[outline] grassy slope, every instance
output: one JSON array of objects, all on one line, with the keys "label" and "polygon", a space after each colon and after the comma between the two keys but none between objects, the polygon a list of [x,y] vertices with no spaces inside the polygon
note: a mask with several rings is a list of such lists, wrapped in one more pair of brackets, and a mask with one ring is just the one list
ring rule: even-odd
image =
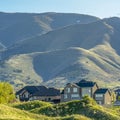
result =
[{"label": "grassy slope", "polygon": [[65,103],[57,104],[59,105],[47,106],[39,108],[38,108],[31,110],[31,112],[39,114],[43,114],[49,116],[64,116],[68,115],[77,114],[84,115],[92,119],[99,120],[119,120],[119,115],[116,111],[112,111],[108,109],[101,106],[99,106],[89,98],[88,100],[88,98],[80,101],[73,101]]},{"label": "grassy slope", "polygon": [[40,115],[31,113],[26,111],[17,109],[12,107],[8,107],[10,106],[0,104],[0,120],[71,120],[75,119],[76,120],[90,120],[90,119],[84,116],[80,115],[74,115],[63,117],[48,117],[44,115]]},{"label": "grassy slope", "polygon": [[22,120],[20,119],[25,120],[38,120],[43,118],[47,118],[46,117],[41,115],[41,116],[34,114],[30,113],[26,111],[21,110],[10,107],[9,107],[5,105],[0,104],[0,119],[5,120]]},{"label": "grassy slope", "polygon": [[[86,120],[89,118],[89,119],[100,120],[120,120],[120,115],[119,111],[114,110],[106,108],[103,107],[96,104],[91,98],[85,97],[80,101],[74,101],[63,103],[58,104],[54,105],[50,104],[49,105],[43,102],[44,103],[36,101],[32,102],[28,102],[26,103],[14,105],[13,106],[19,109],[21,109],[21,104],[22,105],[23,108],[26,108],[26,110],[32,113],[42,115],[50,116],[54,118],[54,117],[58,117],[55,119],[67,119],[67,117],[67,116],[71,116],[68,119],[69,120],[75,119],[78,120],[83,120],[80,118],[84,118]],[[35,103],[39,104],[36,108],[32,106],[36,105],[37,104]],[[82,116],[86,116],[88,118],[86,118]]]},{"label": "grassy slope", "polygon": [[23,56],[15,56],[11,59],[6,62],[5,64],[3,63],[1,63],[0,68],[1,66],[0,73],[1,73],[0,80],[8,81],[9,82],[15,86],[19,89],[18,87],[21,87],[28,84],[28,85],[32,84],[37,85],[41,83],[42,79],[38,76],[34,70],[32,62],[32,57],[25,55],[21,55]]},{"label": "grassy slope", "polygon": [[42,52],[44,53],[39,52],[30,54],[26,54],[13,57],[6,62],[5,66],[0,69],[1,74],[6,75],[7,78],[8,76],[8,81],[14,84],[15,86],[22,85],[40,84],[43,80],[44,84],[53,86],[58,85],[60,85],[57,87],[61,87],[68,82],[72,82],[84,78],[98,82],[99,85],[102,86],[106,87],[107,83],[111,83],[107,87],[112,87],[118,84],[119,84],[120,70],[120,58],[107,42],[106,44],[96,46],[96,47],[89,50],[87,50],[80,48],[72,48],[61,50],[54,51],[50,52]]}]

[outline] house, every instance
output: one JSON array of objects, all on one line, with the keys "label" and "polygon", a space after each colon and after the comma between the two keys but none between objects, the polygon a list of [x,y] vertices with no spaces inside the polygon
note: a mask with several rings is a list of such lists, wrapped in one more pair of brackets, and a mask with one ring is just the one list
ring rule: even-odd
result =
[{"label": "house", "polygon": [[93,96],[95,91],[98,89],[98,85],[94,82],[90,81],[82,80],[80,82],[76,83],[69,83],[65,86],[64,91],[65,92],[61,94],[61,100],[62,102],[65,101],[63,102],[73,100],[78,100],[82,98],[83,96],[87,95],[93,98],[95,96]]},{"label": "house", "polygon": [[94,94],[94,98],[98,104],[102,105],[105,104],[111,104],[112,100],[112,98],[110,90],[106,88],[99,88],[101,89],[97,89]]},{"label": "house", "polygon": [[23,88],[17,92],[16,93],[17,98],[21,101],[26,101],[39,100],[52,102],[56,102],[55,103],[60,101],[60,90],[54,88],[50,88],[43,86],[27,86]]},{"label": "house", "polygon": [[116,95],[116,100],[120,101],[120,88],[119,88],[115,90],[114,91]]},{"label": "house", "polygon": [[[64,89],[61,94],[61,102],[65,102],[73,100],[79,100],[86,95],[94,99],[100,104],[108,104],[112,102],[111,97],[110,91],[107,89],[105,89],[99,88],[96,82],[89,81],[83,80],[82,80],[77,83],[70,83],[66,84],[65,88]],[[99,100],[99,96],[102,96],[101,100],[100,98]]]}]

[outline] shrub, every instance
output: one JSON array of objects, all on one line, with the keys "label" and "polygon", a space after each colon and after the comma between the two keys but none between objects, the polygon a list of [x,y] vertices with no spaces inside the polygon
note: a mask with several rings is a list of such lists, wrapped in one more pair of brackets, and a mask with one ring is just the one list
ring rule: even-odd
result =
[{"label": "shrub", "polygon": [[5,82],[1,82],[0,85],[0,103],[9,103],[14,101],[15,99],[15,95],[12,87],[9,83]]}]

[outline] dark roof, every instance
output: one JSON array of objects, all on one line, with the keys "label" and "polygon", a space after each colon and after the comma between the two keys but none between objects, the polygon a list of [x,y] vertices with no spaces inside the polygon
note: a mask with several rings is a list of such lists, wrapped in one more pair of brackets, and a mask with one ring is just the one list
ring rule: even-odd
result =
[{"label": "dark roof", "polygon": [[95,92],[95,94],[104,94],[108,91],[110,90],[106,88],[99,88],[101,89],[97,89]]},{"label": "dark roof", "polygon": [[60,96],[60,90],[53,88],[45,88],[47,89],[42,90],[44,89],[41,89],[37,92],[32,95],[35,96]]},{"label": "dark roof", "polygon": [[29,92],[31,94],[35,93],[35,92],[39,91],[39,89],[45,90],[44,89],[47,87],[43,86],[26,86],[17,92],[16,93],[16,94],[20,94],[21,92],[25,90]]},{"label": "dark roof", "polygon": [[95,82],[90,81],[82,80],[77,83],[75,84],[78,85],[80,87],[92,87],[97,83]]},{"label": "dark roof", "polygon": [[115,92],[120,92],[120,89],[116,89]]},{"label": "dark roof", "polygon": [[24,90],[29,92],[30,94],[38,96],[53,96],[60,95],[60,90],[53,88],[48,88],[44,86],[27,86],[23,88],[17,92],[16,93],[18,96],[23,90],[24,92]]}]

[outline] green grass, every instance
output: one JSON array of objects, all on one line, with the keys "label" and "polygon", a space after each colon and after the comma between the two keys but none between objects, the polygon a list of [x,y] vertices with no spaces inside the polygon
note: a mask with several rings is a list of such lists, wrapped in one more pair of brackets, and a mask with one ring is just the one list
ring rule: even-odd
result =
[{"label": "green grass", "polygon": [[33,114],[23,110],[21,110],[14,108],[4,105],[0,104],[0,119],[2,119],[6,120],[4,119],[9,120],[38,120],[44,118],[48,118],[42,115],[39,115]]},{"label": "green grass", "polygon": [[78,114],[85,116],[87,116],[89,118],[96,120],[119,120],[119,117],[117,113],[109,110],[109,109],[103,107],[96,104],[95,101],[94,102],[91,98],[87,98],[87,97],[82,100],[80,101],[73,101],[64,103],[56,104],[58,105],[47,106],[39,108],[38,108],[31,110],[32,113],[41,114],[54,117],[59,116],[64,116]]},{"label": "green grass", "polygon": [[31,113],[27,111],[14,108],[6,105],[0,104],[0,120],[92,120],[84,116],[80,115],[74,115],[62,117],[48,117],[44,115],[36,114]]},{"label": "green grass", "polygon": [[23,110],[31,111],[29,110],[40,108],[44,106],[45,108],[45,106],[49,106],[53,105],[47,102],[39,101],[35,100],[37,101],[22,102],[24,103],[19,102],[21,103],[16,103],[12,105],[13,107]]},{"label": "green grass", "polygon": [[81,100],[77,100],[63,103],[57,104],[53,104],[41,101],[35,101],[19,103],[15,103],[11,105],[6,105],[0,104],[0,119],[9,120],[30,120],[120,120],[120,107],[105,108],[105,107],[100,106],[92,99],[86,96]]}]

